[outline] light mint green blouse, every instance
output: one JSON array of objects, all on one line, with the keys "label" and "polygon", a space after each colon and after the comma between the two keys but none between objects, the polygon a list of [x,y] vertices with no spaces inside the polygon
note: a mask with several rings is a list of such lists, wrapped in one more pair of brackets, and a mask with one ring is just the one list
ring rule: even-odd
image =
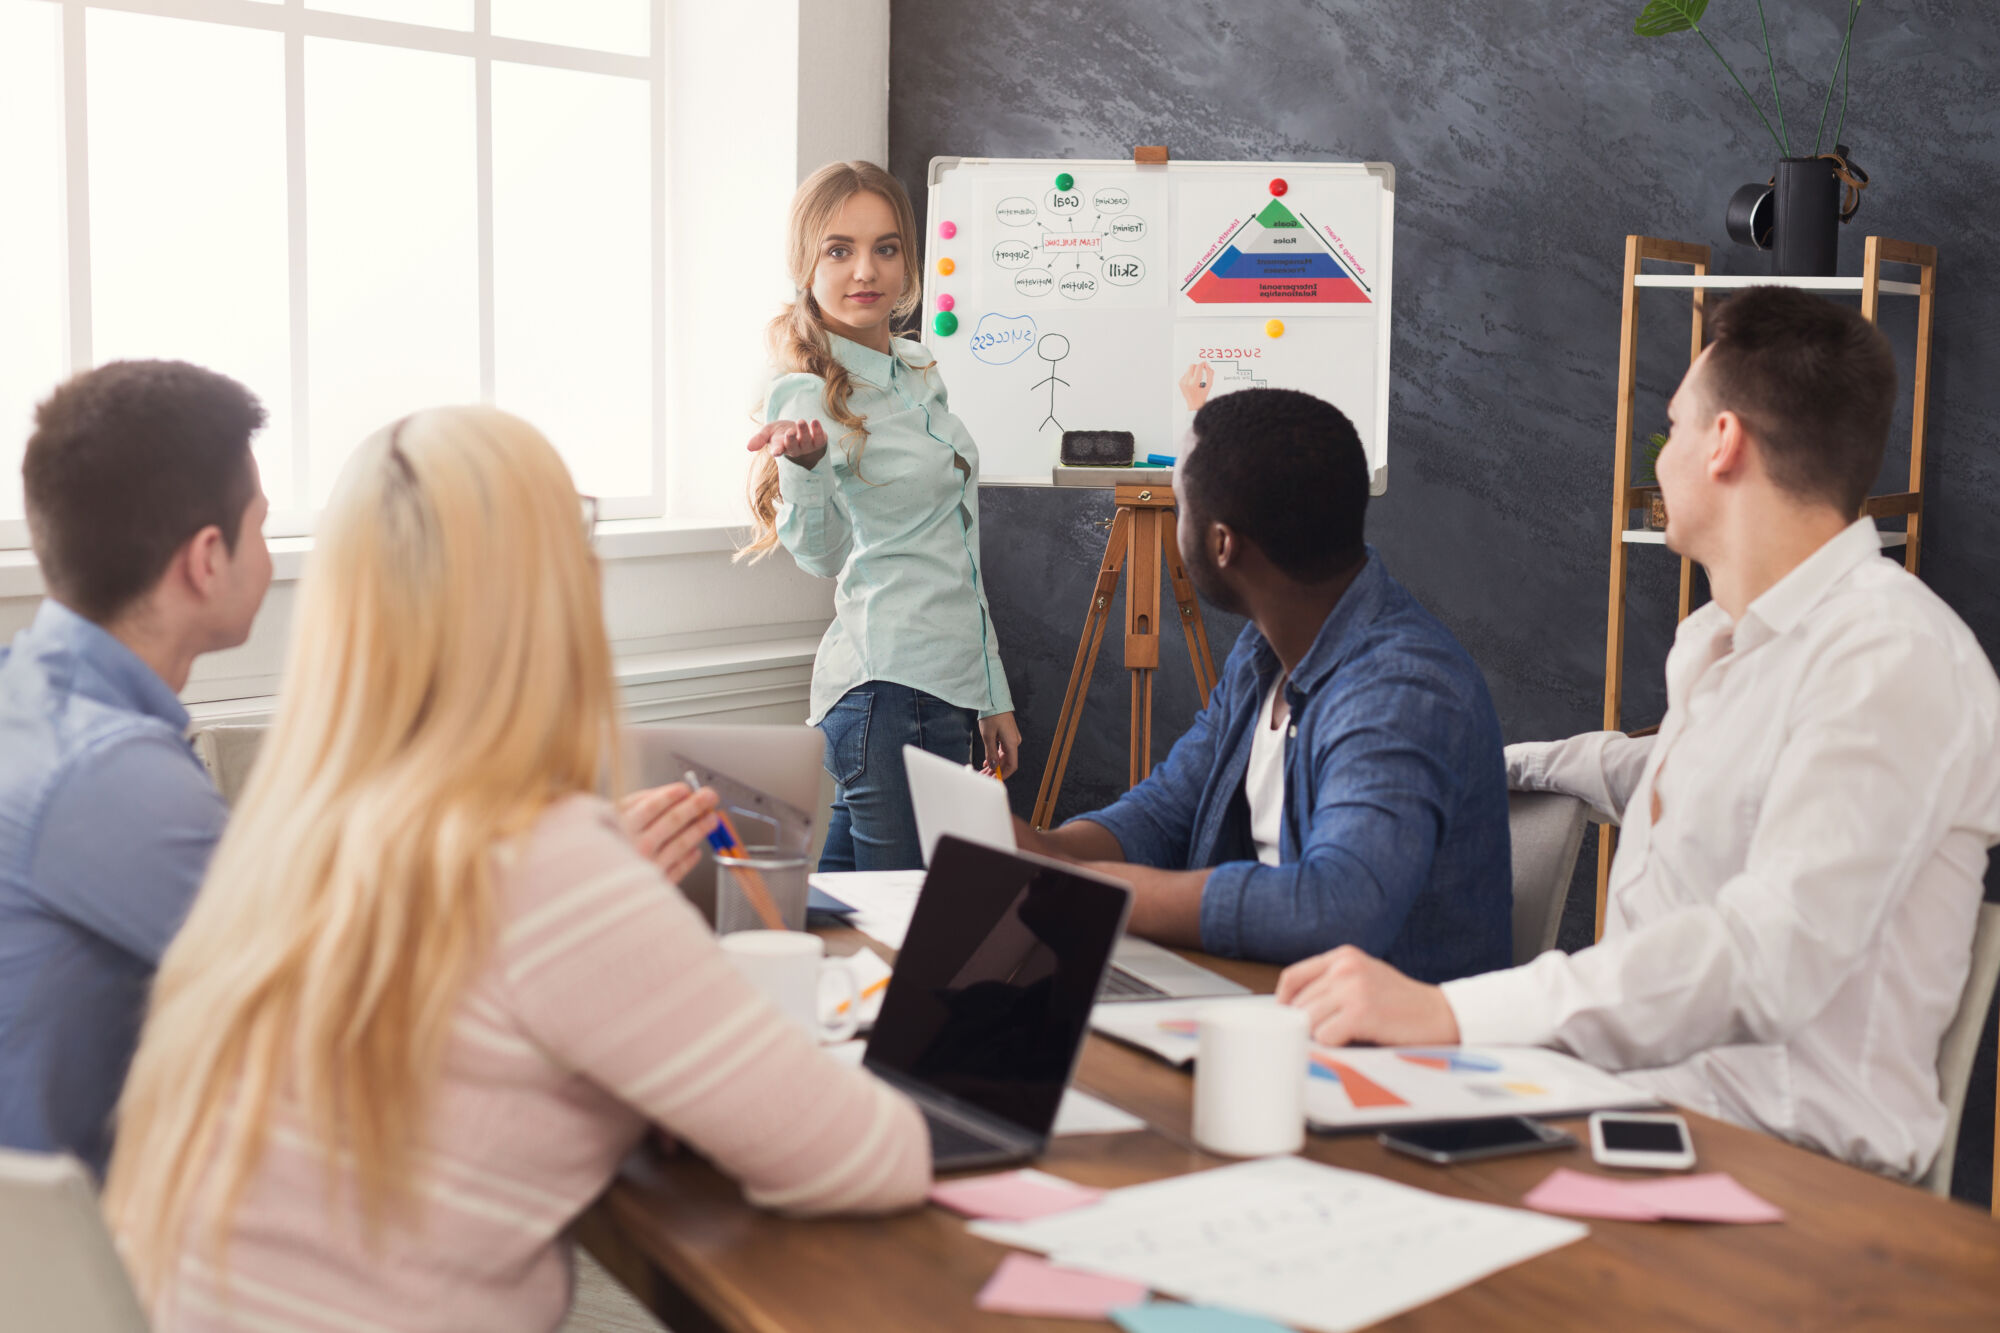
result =
[{"label": "light mint green blouse", "polygon": [[829,452],[810,470],[787,459],[779,462],[778,536],[805,572],[836,579],[835,618],[818,647],[812,681],[809,721],[816,724],[847,691],[872,679],[903,684],[988,717],[1014,709],[983,585],[979,553],[977,448],[961,422],[949,412],[942,378],[922,344],[896,338],[887,355],[830,334],[831,346],[853,380],[850,408],[865,419],[867,439],[842,441],[847,430],[828,415],[822,378],[797,372],[778,379],[766,399],[764,420],[819,420],[826,432]]}]

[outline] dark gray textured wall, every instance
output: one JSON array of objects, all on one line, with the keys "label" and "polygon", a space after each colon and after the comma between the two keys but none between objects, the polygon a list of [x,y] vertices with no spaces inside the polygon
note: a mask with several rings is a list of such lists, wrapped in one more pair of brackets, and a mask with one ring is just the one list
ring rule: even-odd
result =
[{"label": "dark gray textured wall", "polygon": [[[1390,490],[1371,508],[1370,533],[1394,572],[1456,632],[1485,670],[1509,740],[1559,736],[1596,726],[1601,701],[1614,398],[1623,236],[1633,231],[1714,245],[1720,271],[1765,273],[1763,257],[1728,245],[1720,220],[1729,191],[1770,173],[1775,149],[1714,60],[1692,35],[1648,41],[1630,33],[1641,0],[1426,0],[1419,4],[1017,0],[979,7],[948,0],[893,0],[890,163],[921,209],[932,155],[1117,157],[1139,143],[1164,143],[1181,159],[1388,160],[1398,167]],[[2000,647],[2000,376],[1992,373],[2000,294],[2000,232],[1992,200],[2000,158],[2000,7],[1989,0],[1869,0],[1857,33],[1846,141],[1875,178],[1858,220],[1842,234],[1842,273],[1859,273],[1863,235],[1874,232],[1941,247],[1923,575],[1972,625],[1991,652]],[[1013,784],[1018,808],[1030,805],[1102,545],[1108,495],[987,487],[982,497],[988,579],[1026,738],[1027,773]],[[1777,0],[1769,6],[1792,131],[1809,135],[1839,41],[1840,4]],[[1664,705],[1659,669],[1672,633],[1675,566],[1656,547],[1634,551],[1627,726],[1654,719]],[[1062,808],[1066,814],[1108,800],[1123,784],[1125,690],[1115,637],[1107,647]],[[1642,301],[1642,431],[1662,426],[1664,402],[1686,361],[1686,300],[1657,292]],[[1993,1084],[1990,1030],[1959,1174],[1984,1195]],[[1161,751],[1194,708],[1185,654],[1170,633],[1158,708]],[[1755,87],[1752,7],[1715,4],[1706,25]],[[1908,363],[1912,310],[1892,297],[1883,319]],[[1209,620],[1219,659],[1237,622]]]}]

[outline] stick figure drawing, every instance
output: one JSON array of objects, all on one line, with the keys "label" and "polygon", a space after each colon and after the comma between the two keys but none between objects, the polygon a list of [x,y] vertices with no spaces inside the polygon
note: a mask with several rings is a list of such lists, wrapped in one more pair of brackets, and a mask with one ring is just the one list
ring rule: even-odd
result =
[{"label": "stick figure drawing", "polygon": [[1049,375],[1031,387],[1031,392],[1045,384],[1050,387],[1050,400],[1049,413],[1038,430],[1045,430],[1052,422],[1060,432],[1062,428],[1055,414],[1056,384],[1068,385],[1068,381],[1060,378],[1055,373],[1057,364],[1069,354],[1069,340],[1061,334],[1047,334],[1036,343],[1036,352],[1039,357],[1049,363],[1051,368]]}]

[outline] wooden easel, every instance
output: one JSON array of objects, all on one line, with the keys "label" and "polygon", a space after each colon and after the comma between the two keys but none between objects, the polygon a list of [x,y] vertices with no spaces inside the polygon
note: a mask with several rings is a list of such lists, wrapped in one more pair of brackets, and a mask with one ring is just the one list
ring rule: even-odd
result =
[{"label": "wooden easel", "polygon": [[1153,485],[1120,485],[1115,488],[1116,510],[1033,813],[1032,827],[1045,830],[1052,819],[1093,669],[1108,623],[1110,605],[1122,567],[1126,578],[1124,664],[1131,673],[1130,786],[1143,781],[1150,771],[1153,687],[1160,656],[1161,561],[1166,565],[1187,643],[1202,707],[1206,707],[1217,678],[1199,606],[1178,551],[1175,500],[1171,488]]}]

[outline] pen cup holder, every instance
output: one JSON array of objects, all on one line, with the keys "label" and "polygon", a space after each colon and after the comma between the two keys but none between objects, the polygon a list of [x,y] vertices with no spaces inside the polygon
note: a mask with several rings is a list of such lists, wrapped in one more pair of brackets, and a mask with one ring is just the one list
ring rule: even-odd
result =
[{"label": "pen cup holder", "polygon": [[716,857],[716,932],[718,936],[738,931],[768,929],[767,923],[761,918],[744,889],[744,878],[755,875],[768,893],[786,930],[799,931],[805,928],[808,887],[808,864],[805,858],[755,854],[746,858]]}]

